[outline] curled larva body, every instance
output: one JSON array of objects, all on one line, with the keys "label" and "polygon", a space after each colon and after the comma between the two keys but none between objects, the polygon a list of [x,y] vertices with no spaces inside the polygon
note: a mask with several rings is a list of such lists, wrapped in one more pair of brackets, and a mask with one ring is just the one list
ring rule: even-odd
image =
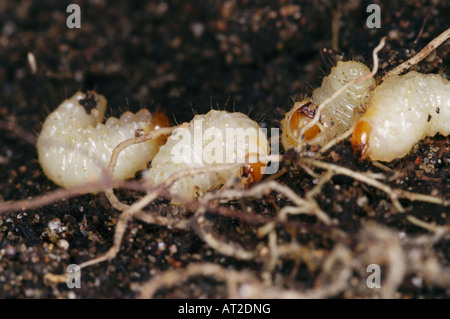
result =
[{"label": "curled larva body", "polygon": [[[295,103],[294,107],[287,113],[281,123],[283,131],[281,139],[285,149],[289,149],[297,146],[297,135],[300,129],[306,125],[314,118],[317,106],[332,96],[335,92],[343,87],[346,83],[370,74],[370,69],[362,63],[351,61],[344,62],[339,61],[336,66],[332,68],[330,74],[323,79],[321,87],[315,89],[310,99]],[[337,136],[341,135],[351,127],[354,117],[358,118],[362,113],[361,104],[368,96],[371,88],[376,85],[374,78],[368,78],[368,79],[354,84],[323,108],[320,115],[320,123],[323,128],[322,130],[316,125],[306,131],[304,137],[307,143],[320,145],[322,146]]]},{"label": "curled larva body", "polygon": [[[58,185],[67,188],[97,181],[104,175],[114,149],[118,144],[125,140],[169,124],[168,118],[161,114],[154,116],[145,108],[136,113],[126,112],[119,119],[112,117],[102,124],[107,102],[103,96],[92,92],[85,94],[78,92],[69,99],[65,100],[45,120],[37,142],[37,149],[40,163],[47,177]],[[114,171],[114,180],[121,180],[134,177],[135,173],[140,170],[145,169],[159,149],[160,144],[164,142],[161,138],[130,146],[120,153]]]},{"label": "curled larva body", "polygon": [[[262,178],[265,164],[260,161],[258,157],[268,155],[269,151],[268,141],[265,134],[256,122],[243,113],[212,110],[205,114],[195,116],[191,122],[184,127],[178,128],[174,131],[152,161],[150,169],[146,175],[153,185],[158,185],[165,181],[171,175],[179,172],[197,168],[205,168],[205,172],[191,176],[186,176],[179,179],[171,186],[172,203],[179,204],[177,198],[192,199],[210,190],[217,189],[223,185],[229,178],[234,176],[240,179],[241,183],[246,187]],[[222,164],[243,163],[241,167],[228,168],[218,171],[207,171],[208,167],[215,167]]]},{"label": "curled larva body", "polygon": [[433,136],[438,133],[446,136],[450,134],[450,81],[437,74],[423,74],[413,71],[401,76],[393,76],[388,78],[372,92],[367,102],[367,111],[359,120],[355,128],[352,138],[352,143],[354,151],[372,160],[389,161],[404,157],[419,140],[427,136]]}]

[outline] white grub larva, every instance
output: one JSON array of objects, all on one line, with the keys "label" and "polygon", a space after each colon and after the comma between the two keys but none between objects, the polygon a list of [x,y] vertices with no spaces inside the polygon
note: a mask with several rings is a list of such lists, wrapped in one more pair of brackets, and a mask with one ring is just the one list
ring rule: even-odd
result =
[{"label": "white grub larva", "polygon": [[404,157],[419,140],[427,136],[433,136],[439,133],[445,136],[450,135],[450,81],[437,74],[423,74],[412,71],[404,75],[389,77],[372,92],[366,105],[367,111],[359,120],[353,133],[352,144],[355,151],[364,157],[376,160],[389,162],[395,159]]},{"label": "white grub larva", "polygon": [[[298,134],[301,128],[308,124],[315,116],[317,107],[350,81],[366,76],[370,74],[370,69],[362,63],[351,61],[344,62],[339,61],[336,66],[332,68],[330,74],[323,79],[321,87],[315,89],[310,99],[295,103],[294,107],[287,113],[281,123],[283,132],[281,137],[282,143],[285,149],[295,148],[298,144]],[[331,102],[322,109],[319,122],[322,127],[322,129],[316,124],[304,132],[304,140],[309,144],[314,144],[322,146],[334,138],[342,134],[350,128],[355,117],[361,116],[362,112],[361,105],[364,100],[369,95],[370,89],[376,85],[374,78],[369,78],[364,81],[356,83],[347,89]]]},{"label": "white grub larva", "polygon": [[[170,124],[166,116],[159,111],[152,115],[147,109],[142,109],[135,114],[126,111],[119,119],[114,117],[108,118],[105,124],[102,124],[106,108],[107,101],[103,96],[90,91],[86,94],[79,92],[64,101],[46,118],[37,142],[37,149],[40,163],[47,177],[58,185],[67,188],[101,180],[108,166],[114,148],[123,141]],[[147,167],[147,163],[153,159],[161,144],[165,142],[165,137],[129,146],[119,156],[114,171],[114,180],[122,180],[134,177],[135,173]]]},{"label": "white grub larva", "polygon": [[[173,131],[166,144],[162,146],[152,162],[146,177],[153,185],[158,185],[165,181],[172,174],[197,168],[205,168],[205,172],[191,176],[186,176],[179,179],[170,187],[173,204],[180,204],[177,198],[186,199],[192,199],[211,190],[220,188],[229,178],[236,177],[246,187],[262,178],[265,166],[263,162],[259,161],[259,157],[269,154],[269,146],[266,136],[258,124],[243,113],[212,110],[206,114],[196,115],[190,123],[185,127],[178,128]],[[222,164],[245,163],[240,167],[233,167],[208,173],[207,167],[215,167]]]}]

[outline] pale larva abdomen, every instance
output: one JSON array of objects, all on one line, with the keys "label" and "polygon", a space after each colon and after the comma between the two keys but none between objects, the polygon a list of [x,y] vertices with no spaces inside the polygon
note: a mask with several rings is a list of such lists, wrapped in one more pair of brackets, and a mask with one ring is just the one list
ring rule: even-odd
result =
[{"label": "pale larva abdomen", "polygon": [[[301,127],[305,126],[310,121],[314,118],[316,107],[332,96],[336,91],[340,89],[349,82],[370,74],[370,69],[362,63],[351,61],[344,62],[339,61],[336,66],[332,68],[330,74],[323,79],[321,87],[317,88],[313,91],[312,97],[308,100],[296,103],[291,111],[287,113],[282,123],[283,132],[282,135],[282,142],[285,149],[289,149],[297,146],[297,140],[296,135]],[[321,132],[318,126],[314,126],[305,132],[305,140],[310,144],[323,145],[335,137],[341,135],[351,127],[355,116],[358,118],[362,113],[361,105],[363,100],[369,95],[370,89],[376,85],[375,81],[372,77],[368,79],[354,84],[347,89],[322,109],[320,117],[320,122],[324,128]]]},{"label": "pale larva abdomen", "polygon": [[[159,185],[173,174],[195,168],[205,168],[224,163],[248,163],[244,167],[246,178],[241,175],[242,168],[226,169],[222,171],[201,173],[191,176],[187,176],[177,180],[170,188],[170,192],[173,198],[171,203],[178,204],[176,197],[187,199],[194,199],[200,194],[220,187],[231,177],[244,178],[248,184],[261,179],[264,166],[260,161],[249,161],[249,156],[263,156],[268,155],[269,149],[267,138],[257,123],[250,119],[247,115],[237,112],[231,113],[224,111],[212,110],[204,115],[196,115],[187,127],[177,128],[171,135],[154,158],[146,177],[155,185]],[[244,139],[240,138],[244,135]]]},{"label": "pale larva abdomen", "polygon": [[[360,116],[362,113],[361,105],[364,99],[368,97],[371,87],[375,87],[376,83],[374,79],[372,78],[354,84],[347,89],[335,99],[326,107],[322,110],[320,121],[325,128],[325,132],[328,136],[328,140],[343,133],[351,127],[354,116],[354,112],[357,112],[356,116]],[[342,62],[340,61],[332,70],[330,74],[324,78],[321,87],[314,90],[311,99],[314,104],[319,105],[331,96],[349,82],[370,74],[370,69],[362,63],[353,61]]]},{"label": "pale larva abdomen", "polygon": [[[58,185],[66,188],[81,185],[100,180],[108,166],[114,148],[124,140],[134,137],[138,134],[148,132],[160,126],[168,126],[168,120],[163,123],[155,122],[155,118],[159,119],[159,115],[154,118],[148,110],[142,109],[137,113],[125,112],[120,119],[112,117],[102,124],[107,102],[103,96],[95,93],[84,94],[79,92],[59,105],[57,109],[48,116],[44,123],[37,142],[39,161],[47,177]],[[114,179],[121,180],[134,177],[136,172],[146,168],[147,163],[152,160],[160,147],[161,139],[148,141],[128,147],[120,153],[114,171]]]},{"label": "pale larva abdomen", "polygon": [[450,134],[450,82],[438,74],[423,74],[412,71],[402,76],[392,76],[387,79],[372,92],[367,103],[367,111],[359,120],[352,137],[352,145],[356,152],[372,160],[389,161],[404,157],[418,141],[426,136],[433,136],[438,133],[446,136]]}]

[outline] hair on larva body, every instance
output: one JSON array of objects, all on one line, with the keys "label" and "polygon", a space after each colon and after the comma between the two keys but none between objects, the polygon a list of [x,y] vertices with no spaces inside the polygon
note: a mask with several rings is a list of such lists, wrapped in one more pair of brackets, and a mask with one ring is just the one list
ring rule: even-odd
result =
[{"label": "hair on larva body", "polygon": [[359,120],[355,128],[352,139],[352,144],[355,151],[372,160],[389,161],[404,157],[419,140],[427,136],[433,136],[438,133],[446,136],[450,134],[450,81],[437,74],[423,74],[413,71],[403,75],[389,77],[372,92],[367,102],[367,111]]},{"label": "hair on larva body", "polygon": [[[370,69],[360,62],[350,61],[345,62],[339,61],[335,67],[333,67],[329,75],[324,78],[320,87],[314,90],[310,99],[295,103],[294,107],[287,113],[282,121],[282,143],[285,149],[295,148],[298,144],[298,140],[297,136],[300,129],[309,123],[314,117],[318,106],[333,95],[333,93],[343,87],[346,83],[370,74]],[[330,103],[321,111],[320,118],[321,129],[316,125],[306,131],[304,137],[307,143],[320,145],[322,146],[337,136],[343,133],[351,127],[354,117],[359,117],[362,113],[361,104],[367,97],[371,89],[376,84],[374,78],[370,78],[353,85],[346,90]]]},{"label": "hair on larva body", "polygon": [[[165,115],[158,113],[153,116],[147,109],[142,109],[135,114],[126,111],[119,119],[112,117],[108,118],[102,125],[107,102],[103,96],[90,91],[86,94],[78,92],[69,99],[65,100],[45,120],[37,142],[37,149],[40,163],[47,177],[58,185],[67,188],[101,180],[110,160],[114,148],[123,141],[164,126],[169,126],[169,121]],[[135,173],[147,167],[147,163],[153,159],[164,139],[155,139],[129,147],[121,153],[117,161],[113,176],[116,181],[134,177]]]},{"label": "hair on larva body", "polygon": [[[240,163],[237,147],[243,146],[245,160],[252,156],[256,157],[268,155],[269,147],[265,134],[261,133],[259,125],[243,113],[212,110],[206,114],[196,115],[186,127],[179,128],[173,131],[166,144],[162,146],[153,160],[149,172],[144,176],[155,185],[159,185],[173,174],[195,168],[206,168],[204,173],[180,178],[169,188],[172,196],[172,203],[177,204],[176,197],[187,199],[192,199],[210,190],[217,189],[223,185],[230,177],[237,177],[245,187],[261,179],[265,165],[259,161],[247,161],[241,167],[228,168],[212,172],[207,171],[207,167],[215,167],[222,164]],[[244,145],[235,137],[230,141],[227,137],[227,129],[243,130],[247,135]],[[213,152],[210,147],[214,141],[216,147]],[[201,131],[202,137],[195,136]],[[232,159],[231,162],[225,159]]]}]

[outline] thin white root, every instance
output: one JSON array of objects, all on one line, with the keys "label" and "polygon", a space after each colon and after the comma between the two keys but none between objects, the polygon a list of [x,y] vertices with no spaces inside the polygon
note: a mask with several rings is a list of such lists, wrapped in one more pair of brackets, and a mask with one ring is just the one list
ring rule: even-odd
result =
[{"label": "thin white root", "polygon": [[54,191],[38,196],[31,198],[15,201],[9,201],[0,203],[0,213],[10,212],[22,210],[29,210],[39,208],[44,206],[55,202],[62,199],[67,199],[79,196],[86,193],[95,193],[99,192],[103,190],[105,186],[113,185],[117,187],[124,186],[124,182],[114,182],[106,179],[106,178],[102,181],[98,181],[96,182],[78,186],[67,189],[58,189]]},{"label": "thin white root", "polygon": [[[112,177],[117,161],[121,151],[132,145],[141,143],[150,140],[155,139],[163,135],[168,135],[179,126],[173,126],[175,127],[164,128],[160,128],[156,130],[137,137],[126,140],[117,145],[113,151],[108,167],[108,171]],[[123,211],[129,208],[130,206],[119,201],[115,195],[112,187],[105,187],[105,194],[112,206],[118,210]]]},{"label": "thin white root", "polygon": [[140,297],[145,299],[152,298],[158,290],[164,287],[170,288],[192,277],[201,276],[211,276],[218,280],[226,282],[229,294],[232,296],[239,296],[239,284],[251,281],[257,282],[257,280],[251,272],[230,270],[216,264],[208,263],[203,264],[191,264],[185,269],[181,270],[170,270],[163,273],[144,284],[141,288]]},{"label": "thin white root", "polygon": [[227,294],[226,298],[267,299],[311,299],[326,298],[334,296],[338,294],[347,288],[349,279],[352,273],[351,268],[351,255],[349,250],[342,245],[338,245],[327,258],[324,267],[324,272],[331,272],[335,268],[341,268],[331,282],[324,282],[320,287],[307,290],[303,292],[297,290],[278,288],[247,271],[239,271],[230,269],[214,264],[209,263],[197,264],[192,264],[181,270],[168,270],[157,276],[141,286],[140,297],[146,299],[153,298],[158,291],[164,288],[169,289],[181,284],[190,278],[202,276],[211,277],[218,281],[224,282],[227,288]]},{"label": "thin white root", "polygon": [[207,245],[223,255],[247,261],[254,260],[258,257],[256,250],[252,251],[242,248],[239,244],[235,243],[230,243],[216,239],[211,233],[206,232],[204,223],[205,219],[204,215],[205,211],[198,211],[192,221],[190,225],[194,230],[195,232]]},{"label": "thin white root", "polygon": [[432,223],[428,223],[422,220],[421,220],[414,216],[409,215],[406,218],[410,223],[414,225],[422,228],[427,230],[431,232],[436,232],[438,228],[439,227],[435,225],[437,224]]},{"label": "thin white root", "polygon": [[422,60],[427,57],[430,53],[450,38],[450,28],[445,31],[435,38],[418,53],[413,57],[394,68],[384,75],[383,81],[389,77],[400,74],[407,70],[411,67],[417,64]]},{"label": "thin white root", "polygon": [[292,189],[276,181],[270,180],[271,181],[261,182],[247,190],[243,191],[244,190],[225,189],[215,193],[208,193],[203,197],[202,202],[207,202],[213,200],[213,199],[224,198],[229,200],[246,197],[261,197],[261,194],[267,194],[272,191],[282,194],[290,200],[296,207],[287,208],[283,212],[283,208],[278,214],[279,220],[286,220],[287,216],[287,213],[303,213],[311,215],[316,215],[317,218],[325,224],[329,225],[332,222],[328,215],[319,208],[316,203],[302,198],[295,193]]},{"label": "thin white root", "polygon": [[133,216],[133,215],[141,210],[152,201],[159,195],[157,191],[153,191],[148,194],[125,210],[120,216],[117,223],[114,236],[114,240],[113,245],[105,254],[101,256],[85,262],[80,264],[80,268],[82,268],[115,258],[120,249],[120,247],[123,236],[125,233],[128,222]]},{"label": "thin white root", "polygon": [[404,212],[404,209],[401,205],[398,199],[403,197],[412,201],[421,201],[446,206],[450,203],[446,200],[435,197],[428,195],[415,193],[403,190],[394,189],[378,181],[371,176],[366,173],[362,173],[356,172],[347,168],[332,164],[316,160],[304,158],[299,159],[306,164],[307,164],[324,169],[333,171],[333,172],[351,177],[359,181],[367,184],[385,192],[390,198],[396,209],[400,212]]},{"label": "thin white root", "polygon": [[196,168],[175,173],[168,178],[161,184],[157,186],[147,187],[152,190],[142,198],[126,208],[120,216],[116,226],[113,245],[105,254],[101,256],[80,264],[80,268],[82,268],[108,260],[115,258],[120,249],[121,242],[126,230],[127,223],[136,215],[139,214],[139,219],[145,221],[152,221],[165,226],[173,225],[178,228],[183,228],[188,226],[189,222],[180,222],[177,220],[172,221],[172,220],[158,216],[147,216],[141,211],[160,195],[164,193],[170,186],[178,180],[184,177],[206,172],[223,170],[240,164],[225,164],[217,167],[208,167]]}]

